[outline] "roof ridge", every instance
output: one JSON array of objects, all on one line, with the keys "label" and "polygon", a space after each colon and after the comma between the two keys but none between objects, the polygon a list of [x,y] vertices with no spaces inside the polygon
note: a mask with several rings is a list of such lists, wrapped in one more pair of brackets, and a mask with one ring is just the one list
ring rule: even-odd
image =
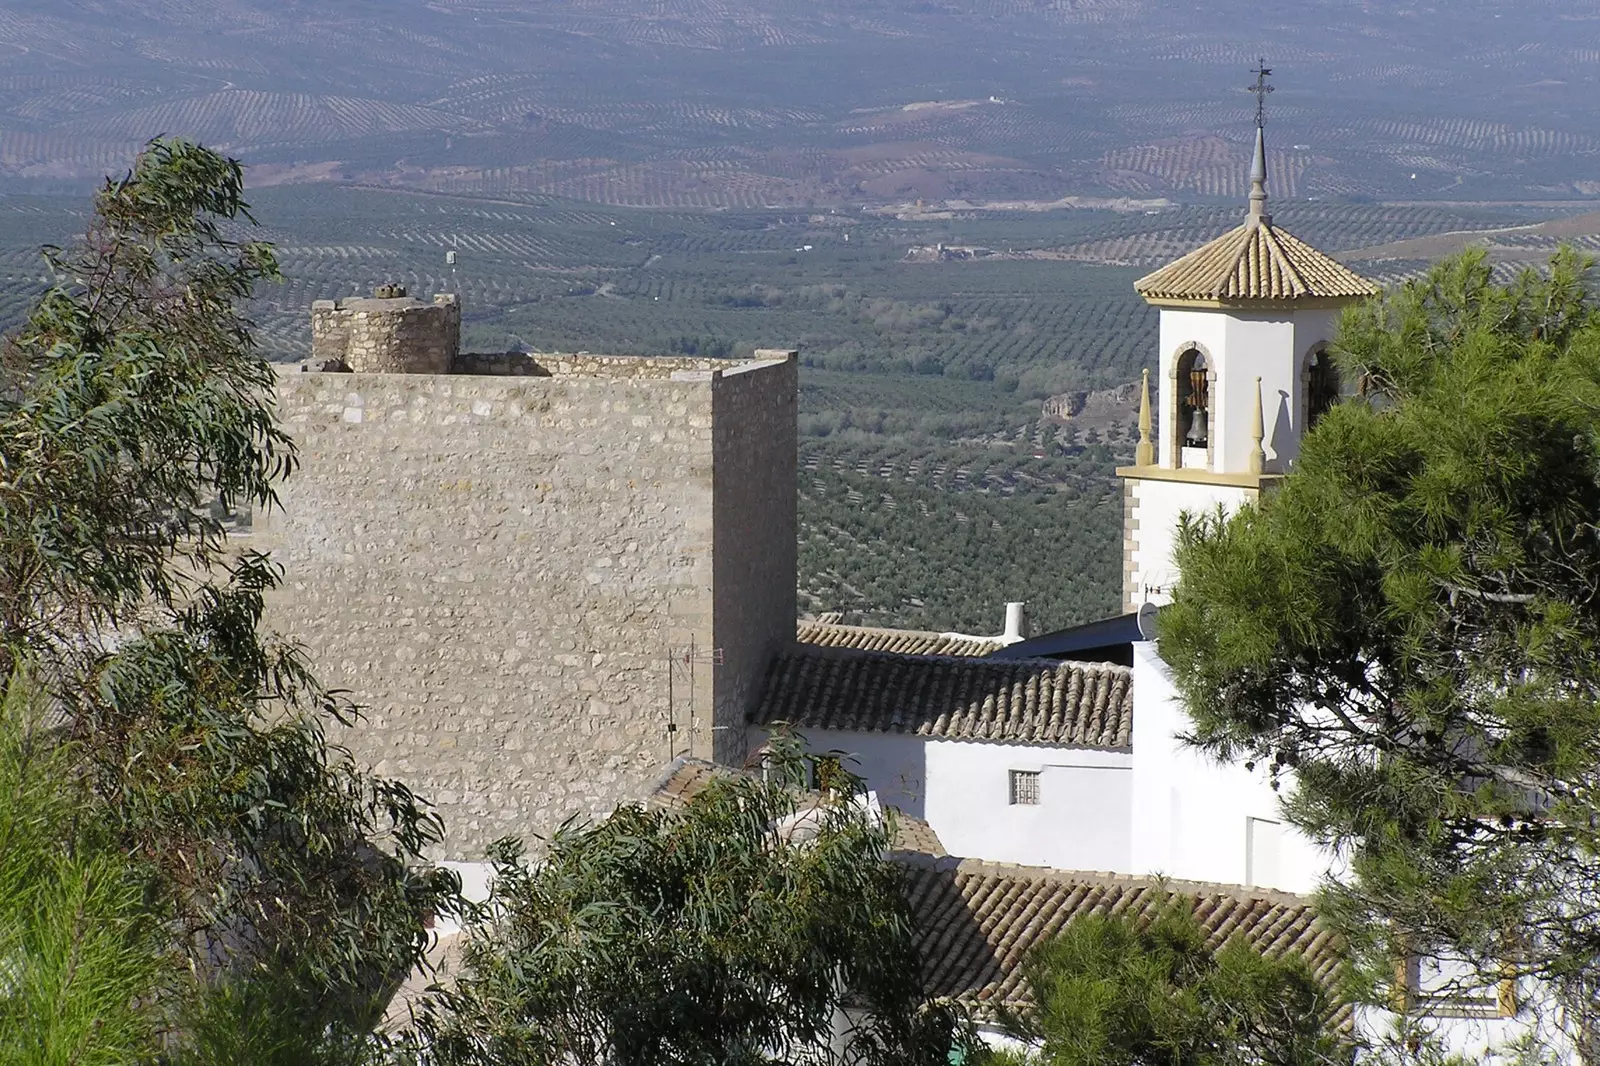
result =
[{"label": "roof ridge", "polygon": [[1301,292],[1311,293],[1312,287],[1293,261],[1288,249],[1280,240],[1273,225],[1270,220],[1265,220],[1256,227],[1260,232],[1260,238],[1269,246],[1274,261],[1291,276]]},{"label": "roof ridge", "polygon": [[1167,878],[1157,874],[1126,874],[1109,871],[1088,871],[1000,862],[975,858],[944,857],[941,863],[960,873],[1111,886],[1163,887],[1174,894],[1195,895],[1223,895],[1238,899],[1254,899],[1307,907],[1315,902],[1313,897],[1264,887]]},{"label": "roof ridge", "polygon": [[909,629],[887,626],[875,626],[860,624],[814,620],[803,620],[797,623],[797,629],[811,627],[889,634],[900,634],[925,637],[943,637],[956,635],[965,640],[998,642],[1005,639],[1001,636],[995,636],[956,634],[952,631],[945,631],[926,629]]},{"label": "roof ridge", "polygon": [[906,660],[920,662],[943,662],[971,668],[986,667],[998,670],[1021,666],[1032,666],[1053,669],[1065,668],[1084,673],[1109,673],[1115,676],[1133,676],[1132,667],[1109,662],[1058,659],[1042,656],[1010,658],[1005,659],[949,654],[903,652],[881,649],[809,644],[804,641],[794,641],[781,653],[827,659],[872,658],[882,660]]}]

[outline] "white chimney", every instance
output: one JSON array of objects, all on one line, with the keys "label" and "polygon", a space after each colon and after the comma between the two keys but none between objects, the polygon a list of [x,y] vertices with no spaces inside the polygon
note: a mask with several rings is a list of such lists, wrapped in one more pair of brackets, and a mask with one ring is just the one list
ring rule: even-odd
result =
[{"label": "white chimney", "polygon": [[1008,645],[1020,642],[1027,638],[1027,621],[1025,611],[1025,602],[1019,601],[1006,602],[1004,633],[1001,638],[1003,644]]}]

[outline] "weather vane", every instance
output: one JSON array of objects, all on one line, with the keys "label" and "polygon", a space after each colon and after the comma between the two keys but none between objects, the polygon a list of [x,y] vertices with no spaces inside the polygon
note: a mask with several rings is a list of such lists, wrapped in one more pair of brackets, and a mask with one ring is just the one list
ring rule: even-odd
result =
[{"label": "weather vane", "polygon": [[1272,70],[1266,67],[1264,57],[1260,57],[1258,61],[1258,67],[1250,71],[1256,75],[1256,83],[1247,90],[1257,95],[1256,123],[1258,128],[1264,128],[1265,122],[1265,106],[1266,96],[1274,91],[1274,87],[1268,84],[1266,79],[1272,75]]}]

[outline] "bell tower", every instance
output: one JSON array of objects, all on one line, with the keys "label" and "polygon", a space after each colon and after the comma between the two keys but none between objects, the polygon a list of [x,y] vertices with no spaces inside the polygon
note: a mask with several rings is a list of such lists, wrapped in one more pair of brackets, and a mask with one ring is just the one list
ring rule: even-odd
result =
[{"label": "bell tower", "polygon": [[1144,603],[1167,603],[1177,576],[1171,557],[1181,514],[1233,509],[1256,497],[1292,466],[1303,432],[1339,396],[1339,383],[1325,352],[1343,308],[1378,293],[1376,285],[1277,226],[1268,212],[1264,105],[1271,71],[1262,64],[1256,71],[1257,118],[1247,214],[1241,225],[1134,283],[1136,292],[1159,311],[1159,356],[1152,417],[1151,374],[1145,373],[1140,415],[1140,441],[1134,465],[1117,470],[1124,482],[1124,611],[1132,612]]}]

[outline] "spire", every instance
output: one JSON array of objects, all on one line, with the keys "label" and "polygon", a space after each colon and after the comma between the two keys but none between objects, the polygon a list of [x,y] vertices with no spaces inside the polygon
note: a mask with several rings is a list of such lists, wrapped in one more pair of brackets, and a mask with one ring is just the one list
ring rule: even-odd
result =
[{"label": "spire", "polygon": [[1249,197],[1249,218],[1253,223],[1270,225],[1271,217],[1266,210],[1267,200],[1264,137],[1264,130],[1259,126],[1256,131],[1255,146],[1250,178],[1251,186]]},{"label": "spire", "polygon": [[1138,422],[1140,436],[1136,451],[1135,466],[1154,466],[1154,445],[1153,441],[1150,405],[1149,369],[1145,368],[1142,377],[1142,388]]},{"label": "spire", "polygon": [[1250,177],[1251,187],[1249,195],[1249,220],[1252,225],[1271,225],[1271,217],[1266,210],[1267,199],[1264,136],[1266,96],[1275,90],[1265,81],[1272,73],[1261,57],[1255,70],[1256,83],[1248,89],[1257,96],[1256,121],[1256,135]]},{"label": "spire", "polygon": [[1262,474],[1265,468],[1263,403],[1261,392],[1262,378],[1258,376],[1256,380],[1252,426],[1252,447],[1248,461],[1248,471],[1253,474]]}]

